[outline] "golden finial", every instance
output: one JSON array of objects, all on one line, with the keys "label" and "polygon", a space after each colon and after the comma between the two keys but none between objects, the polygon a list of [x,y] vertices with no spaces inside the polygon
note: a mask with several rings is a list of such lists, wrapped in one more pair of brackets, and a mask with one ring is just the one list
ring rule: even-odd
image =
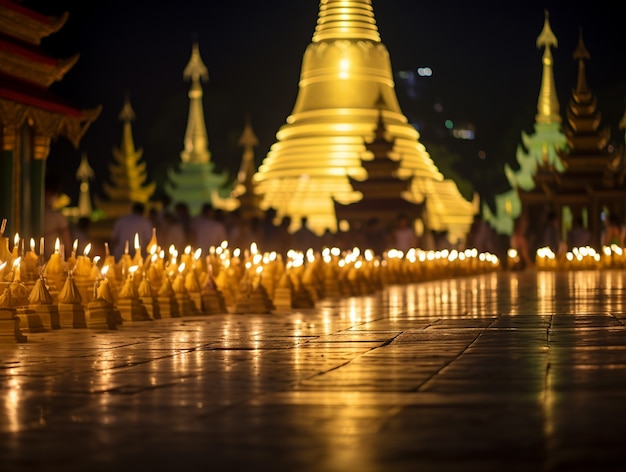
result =
[{"label": "golden finial", "polygon": [[133,109],[130,102],[130,95],[127,90],[125,93],[124,103],[122,109],[118,115],[118,119],[123,122],[127,122],[134,121],[136,117]]},{"label": "golden finial", "polygon": [[579,34],[578,45],[572,57],[576,60],[585,60],[583,59],[589,60],[591,57],[584,43],[583,39],[582,30],[582,26],[579,30]]},{"label": "golden finial", "polygon": [[542,30],[536,41],[537,48],[546,47],[558,47],[558,42],[556,37],[552,31],[549,20],[549,13],[546,8],[545,13],[544,25]]},{"label": "golden finial", "polygon": [[189,61],[183,72],[184,79],[189,79],[196,80],[201,79],[207,82],[208,78],[208,70],[201,57],[199,51],[199,47],[197,42],[194,42],[192,46],[192,53]]}]

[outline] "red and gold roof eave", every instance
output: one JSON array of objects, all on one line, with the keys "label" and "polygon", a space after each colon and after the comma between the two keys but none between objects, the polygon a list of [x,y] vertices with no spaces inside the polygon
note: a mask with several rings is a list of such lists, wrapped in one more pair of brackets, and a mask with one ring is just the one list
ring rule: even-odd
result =
[{"label": "red and gold roof eave", "polygon": [[0,72],[17,78],[26,81],[38,84],[44,87],[48,87],[57,81],[61,80],[68,71],[75,65],[79,58],[79,53],[64,59],[54,58],[34,46],[15,39],[4,34],[0,31]]},{"label": "red and gold roof eave", "polygon": [[0,0],[0,30],[13,37],[18,38],[32,44],[39,44],[42,38],[46,37],[60,30],[67,20],[69,16],[68,11],[59,16],[47,16],[28,8],[13,0]]},{"label": "red and gold roof eave", "polygon": [[33,122],[33,126],[52,138],[62,135],[66,137],[77,147],[87,129],[97,118],[101,111],[101,106],[91,109],[80,109],[57,97],[46,89],[37,86],[23,81],[19,81],[14,78],[0,74],[0,123],[5,125],[21,126],[28,118]]}]

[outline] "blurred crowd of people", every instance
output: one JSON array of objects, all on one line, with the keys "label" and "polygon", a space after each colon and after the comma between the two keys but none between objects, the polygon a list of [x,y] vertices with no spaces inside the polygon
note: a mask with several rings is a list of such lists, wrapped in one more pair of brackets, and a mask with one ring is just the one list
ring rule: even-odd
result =
[{"label": "blurred crowd of people", "polygon": [[[287,216],[277,223],[275,210],[269,209],[262,216],[244,220],[238,210],[227,212],[206,203],[198,215],[192,216],[186,203],[172,203],[165,196],[160,208],[148,207],[142,203],[133,203],[128,213],[115,221],[107,244],[116,259],[126,252],[134,256],[136,237],[140,247],[145,249],[155,232],[160,246],[166,249],[173,245],[179,252],[188,246],[206,248],[220,246],[225,240],[231,248],[247,249],[254,242],[261,251],[275,251],[285,255],[289,249],[318,251],[325,247],[338,247],[346,251],[355,247],[372,250],[379,255],[392,248],[405,252],[412,248],[431,250],[476,248],[481,252],[491,252],[503,260],[509,248],[517,249],[523,268],[533,267],[536,249],[548,246],[557,256],[575,247],[594,246],[590,232],[581,218],[575,218],[565,234],[555,211],[547,211],[541,225],[535,225],[535,231],[530,231],[528,219],[524,214],[515,220],[512,234],[507,238],[497,234],[478,213],[463,241],[450,242],[446,234],[425,230],[420,232],[416,231],[416,221],[402,212],[398,212],[391,227],[373,217],[363,225],[346,231],[326,232],[320,236],[310,230],[307,217],[302,217],[297,231],[291,233],[292,220]],[[44,224],[43,228],[46,256],[54,251],[55,239],[59,239],[68,257],[74,241],[78,241],[81,252],[90,239],[90,220],[84,217],[72,223],[53,205],[60,192],[58,180],[51,178],[46,181]],[[603,217],[604,227],[598,246],[618,245],[623,248],[626,237],[626,226],[613,213]]]}]

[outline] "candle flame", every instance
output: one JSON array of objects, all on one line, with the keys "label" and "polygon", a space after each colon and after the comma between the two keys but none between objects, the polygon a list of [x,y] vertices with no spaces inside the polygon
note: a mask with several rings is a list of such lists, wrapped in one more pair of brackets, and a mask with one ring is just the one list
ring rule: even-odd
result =
[{"label": "candle flame", "polygon": [[20,240],[20,236],[19,233],[16,233],[14,237],[14,245],[16,246],[18,245]]},{"label": "candle flame", "polygon": [[55,241],[54,249],[56,253],[58,253],[60,249],[60,239],[57,237]]},{"label": "candle flame", "polygon": [[104,278],[107,274],[109,270],[110,266],[108,264],[101,269],[101,273]]},{"label": "candle flame", "polygon": [[34,238],[30,238],[30,249],[33,253],[35,249],[35,242]]},{"label": "candle flame", "polygon": [[185,268],[185,263],[183,262],[178,266],[178,270],[181,275],[184,270]]},{"label": "candle flame", "polygon": [[194,251],[193,259],[197,261],[198,260],[201,258],[202,252],[202,248],[197,248],[195,252]]},{"label": "candle flame", "polygon": [[19,267],[21,261],[21,257],[17,257],[14,261],[13,264],[14,268],[17,267]]},{"label": "candle flame", "polygon": [[72,247],[74,252],[76,252],[78,245],[79,242],[78,239],[75,239],[73,242],[73,243]]},{"label": "candle flame", "polygon": [[135,250],[136,250],[140,249],[139,238],[139,234],[137,233],[135,233],[134,240],[134,246]]},{"label": "candle flame", "polygon": [[91,243],[88,243],[85,247],[83,252],[84,256],[88,256],[89,253],[91,249],[92,245]]},{"label": "candle flame", "polygon": [[191,246],[189,245],[187,245],[184,250],[184,254],[188,255],[191,254]]},{"label": "candle flame", "polygon": [[133,265],[128,268],[129,273],[132,274],[136,271],[137,271],[138,267],[137,265]]},{"label": "candle flame", "polygon": [[99,255],[95,256],[94,255],[93,262],[95,264],[97,264],[101,258],[101,256],[97,256]]}]

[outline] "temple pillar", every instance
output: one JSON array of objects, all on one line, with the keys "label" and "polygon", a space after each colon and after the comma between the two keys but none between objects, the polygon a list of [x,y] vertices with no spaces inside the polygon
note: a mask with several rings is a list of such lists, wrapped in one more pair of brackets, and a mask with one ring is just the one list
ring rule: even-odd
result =
[{"label": "temple pillar", "polygon": [[16,219],[14,203],[15,180],[14,167],[14,157],[16,141],[16,131],[15,126],[5,124],[2,128],[2,153],[0,156],[0,219],[7,219],[7,224],[5,230],[5,234],[9,235],[15,232],[16,224]]},{"label": "temple pillar", "polygon": [[31,164],[30,180],[32,184],[30,193],[32,209],[32,228],[31,237],[36,237],[43,235],[43,221],[45,210],[45,188],[46,160],[49,154],[50,150],[51,137],[36,132],[33,141],[33,158]]}]

